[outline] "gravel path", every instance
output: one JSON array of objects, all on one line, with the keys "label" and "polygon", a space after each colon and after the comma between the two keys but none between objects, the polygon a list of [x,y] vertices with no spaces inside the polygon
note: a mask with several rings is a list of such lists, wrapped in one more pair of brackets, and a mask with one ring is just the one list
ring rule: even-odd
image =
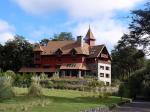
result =
[{"label": "gravel path", "polygon": [[123,105],[116,108],[114,112],[116,111],[117,112],[150,112],[150,102],[138,101],[134,101],[134,102]]}]

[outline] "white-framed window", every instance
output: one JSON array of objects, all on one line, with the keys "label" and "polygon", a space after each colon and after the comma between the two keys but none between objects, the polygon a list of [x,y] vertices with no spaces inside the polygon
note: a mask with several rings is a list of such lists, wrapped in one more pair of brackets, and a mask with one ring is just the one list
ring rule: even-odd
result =
[{"label": "white-framed window", "polygon": [[106,74],[106,78],[110,78],[110,75],[108,74]]},{"label": "white-framed window", "polygon": [[106,70],[110,70],[110,67],[106,66]]},{"label": "white-framed window", "polygon": [[108,82],[106,82],[106,85],[109,86],[111,84]]},{"label": "white-framed window", "polygon": [[100,66],[100,69],[103,70],[104,70],[104,66]]},{"label": "white-framed window", "polygon": [[104,73],[100,73],[100,77],[104,77]]}]

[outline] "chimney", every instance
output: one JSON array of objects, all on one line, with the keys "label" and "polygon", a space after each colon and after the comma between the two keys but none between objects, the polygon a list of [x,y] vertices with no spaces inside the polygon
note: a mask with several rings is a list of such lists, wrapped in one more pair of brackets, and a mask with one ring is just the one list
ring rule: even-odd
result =
[{"label": "chimney", "polygon": [[80,43],[81,47],[83,47],[83,37],[81,36],[77,36],[77,42]]}]

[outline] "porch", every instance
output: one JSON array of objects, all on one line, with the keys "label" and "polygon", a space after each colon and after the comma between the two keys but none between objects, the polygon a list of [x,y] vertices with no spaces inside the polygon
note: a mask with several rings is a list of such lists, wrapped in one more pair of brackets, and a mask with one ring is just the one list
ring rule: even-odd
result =
[{"label": "porch", "polygon": [[76,77],[81,78],[86,76],[88,72],[89,71],[83,70],[71,70],[65,69],[67,70],[60,70],[59,75],[61,77],[67,77],[71,78]]}]

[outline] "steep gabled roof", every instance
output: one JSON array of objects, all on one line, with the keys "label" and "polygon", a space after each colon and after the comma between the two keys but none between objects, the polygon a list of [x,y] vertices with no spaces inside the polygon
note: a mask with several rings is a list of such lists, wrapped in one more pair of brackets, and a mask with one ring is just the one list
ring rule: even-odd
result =
[{"label": "steep gabled roof", "polygon": [[43,52],[42,46],[41,46],[38,44],[36,44],[34,50],[32,51],[39,52]]},{"label": "steep gabled roof", "polygon": [[99,57],[97,56],[101,53],[102,49],[106,46],[104,45],[98,45],[96,46],[91,46],[90,48],[90,52],[89,56],[90,58],[97,57]]},{"label": "steep gabled roof", "polygon": [[85,40],[95,40],[95,38],[90,28],[90,26],[88,30],[88,31],[84,39]]},{"label": "steep gabled roof", "polygon": [[81,47],[80,43],[76,41],[49,41],[48,45],[46,46],[41,46],[41,47],[43,50],[42,55],[51,55],[55,54],[55,52],[59,49],[61,49],[62,53],[62,55],[66,54],[70,54],[70,52],[73,48],[74,49],[77,51],[77,54],[82,54],[89,55],[89,45],[87,43],[83,43],[83,47]]}]

